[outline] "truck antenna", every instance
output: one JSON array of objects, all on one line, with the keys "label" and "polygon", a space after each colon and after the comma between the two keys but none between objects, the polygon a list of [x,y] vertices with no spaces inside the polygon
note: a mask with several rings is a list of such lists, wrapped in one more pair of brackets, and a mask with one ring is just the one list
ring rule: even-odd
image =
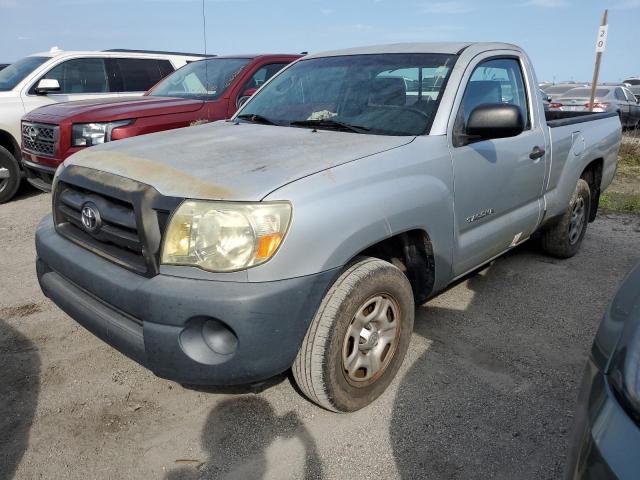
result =
[{"label": "truck antenna", "polygon": [[208,73],[207,47],[206,23],[205,0],[202,0],[202,11],[203,31],[203,35],[204,53],[205,57],[204,61],[205,69],[205,102],[207,105],[207,118],[204,120],[208,121],[210,117],[209,112],[209,102],[207,102],[207,96],[209,93],[210,89]]}]

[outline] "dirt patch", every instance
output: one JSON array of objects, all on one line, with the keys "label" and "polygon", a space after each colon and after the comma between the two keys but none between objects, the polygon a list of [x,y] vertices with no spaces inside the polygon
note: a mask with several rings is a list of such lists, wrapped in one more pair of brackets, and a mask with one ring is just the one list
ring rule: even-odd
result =
[{"label": "dirt patch", "polygon": [[41,304],[35,303],[26,303],[24,304],[0,308],[0,318],[8,319],[9,318],[22,318],[41,312],[42,308]]}]

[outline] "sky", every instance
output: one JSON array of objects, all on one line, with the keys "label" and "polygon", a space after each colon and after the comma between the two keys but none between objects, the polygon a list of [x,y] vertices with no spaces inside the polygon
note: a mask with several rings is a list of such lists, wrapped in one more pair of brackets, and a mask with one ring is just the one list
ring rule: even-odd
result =
[{"label": "sky", "polygon": [[[313,52],[355,46],[418,41],[503,41],[520,45],[530,55],[540,81],[591,80],[595,58],[595,41],[603,10],[609,8],[609,37],[602,64],[600,81],[619,81],[630,76],[640,76],[640,57],[637,52],[640,41],[640,0],[493,0],[481,1],[463,0],[441,1],[407,0],[205,0],[207,52],[216,54]],[[0,62],[10,62],[32,53],[48,50],[55,45],[65,50],[95,50],[111,48],[125,48],[196,52],[204,52],[202,0],[0,0]]]}]

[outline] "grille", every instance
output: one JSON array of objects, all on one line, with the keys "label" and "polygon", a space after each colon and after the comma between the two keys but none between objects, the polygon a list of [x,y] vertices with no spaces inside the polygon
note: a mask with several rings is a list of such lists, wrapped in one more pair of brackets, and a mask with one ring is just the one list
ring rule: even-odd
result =
[{"label": "grille", "polygon": [[[145,247],[142,232],[139,232],[133,204],[122,200],[104,195],[61,182],[58,186],[55,194],[54,203],[56,227],[59,233],[90,250],[140,274],[148,275],[154,271],[154,265],[150,265],[145,255]],[[83,222],[83,211],[86,207],[91,209],[96,228],[90,230]]]},{"label": "grille", "polygon": [[22,125],[22,146],[27,151],[39,155],[52,157],[55,155],[58,138],[59,127],[51,125],[23,122]]}]

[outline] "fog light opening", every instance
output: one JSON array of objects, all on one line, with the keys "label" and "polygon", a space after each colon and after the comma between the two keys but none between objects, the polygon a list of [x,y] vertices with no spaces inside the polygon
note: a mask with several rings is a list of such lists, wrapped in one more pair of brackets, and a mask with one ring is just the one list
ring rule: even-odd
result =
[{"label": "fog light opening", "polygon": [[237,350],[238,344],[238,339],[234,332],[224,323],[216,319],[208,317],[197,317],[189,320],[180,335],[180,346],[184,353],[192,359],[202,364],[211,365],[219,364],[228,361],[234,355]]}]

